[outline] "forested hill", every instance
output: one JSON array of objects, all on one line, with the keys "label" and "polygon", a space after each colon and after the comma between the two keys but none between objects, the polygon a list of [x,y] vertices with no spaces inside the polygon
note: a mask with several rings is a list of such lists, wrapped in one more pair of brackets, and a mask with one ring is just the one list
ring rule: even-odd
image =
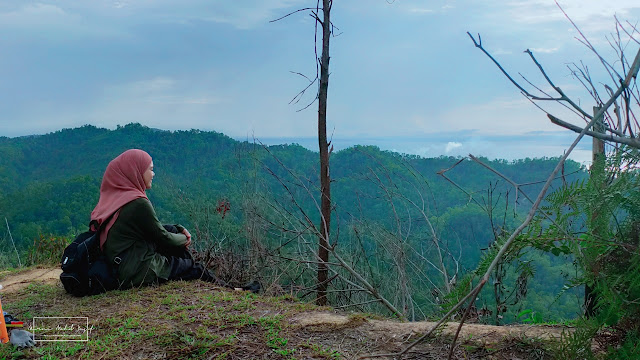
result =
[{"label": "forested hill", "polygon": [[[156,176],[153,189],[148,193],[163,221],[190,224],[190,215],[177,205],[177,198],[216,202],[224,198],[230,202],[230,219],[240,222],[243,216],[242,199],[247,193],[264,192],[279,195],[294,174],[304,181],[313,195],[317,193],[318,154],[295,144],[264,147],[259,144],[236,141],[220,133],[195,130],[185,131],[165,131],[148,128],[138,124],[130,124],[113,130],[85,126],[73,129],[66,129],[45,135],[14,138],[0,137],[0,215],[7,218],[14,237],[22,247],[40,234],[69,235],[85,229],[91,211],[97,202],[101,177],[109,161],[126,149],[141,148],[150,153],[154,160]],[[403,195],[426,203],[431,216],[449,216],[454,223],[466,214],[481,218],[479,207],[473,207],[469,196],[436,173],[454,165],[459,159],[449,157],[427,158],[384,151],[372,146],[356,146],[331,154],[331,176],[334,181],[332,191],[339,216],[366,216],[372,219],[385,221],[389,220],[387,189],[394,189]],[[496,199],[499,193],[504,198],[509,187],[494,174],[476,163],[466,160],[445,174],[455,183],[474,195],[479,202],[486,201],[487,190],[497,182]],[[519,184],[545,179],[557,163],[557,159],[528,159],[511,162],[482,160]],[[313,200],[302,186],[293,189],[303,205],[313,208]],[[580,169],[579,163],[568,162],[564,173],[574,173]],[[530,196],[536,195],[540,185],[525,187]],[[581,171],[567,177],[570,181],[585,175]],[[526,209],[527,201],[520,197],[521,209]],[[6,233],[5,220],[0,226],[2,234]],[[510,197],[514,199],[515,191],[510,188]]]},{"label": "forested hill", "polygon": [[[86,126],[43,135],[0,139],[0,266],[16,266],[11,237],[16,241],[18,252],[36,254],[48,251],[55,254],[76,234],[87,229],[90,213],[98,201],[101,178],[109,161],[128,148],[142,148],[152,155],[156,174],[153,187],[148,193],[162,223],[182,223],[192,231],[195,250],[213,249],[231,264],[243,264],[233,257],[252,254],[252,266],[229,271],[255,270],[258,277],[290,287],[310,288],[314,280],[313,267],[298,267],[294,260],[313,247],[314,223],[319,222],[318,154],[295,144],[270,146],[236,141],[220,133],[199,131],[164,131],[131,124],[112,130]],[[449,157],[427,158],[384,151],[372,146],[357,146],[330,154],[333,212],[331,242],[342,255],[368,276],[373,285],[392,299],[402,291],[415,305],[415,318],[423,318],[438,311],[439,291],[445,286],[437,262],[447,267],[451,284],[477,267],[492,242],[518,225],[530,205],[524,194],[534,199],[558,159],[525,159],[512,162],[479,160],[516,183],[525,184],[518,191],[479,162]],[[555,319],[574,317],[579,308],[577,296],[557,298],[566,280],[562,275],[570,272],[571,260],[532,252],[523,259],[523,265],[535,259],[535,278],[528,282],[531,296],[517,304]],[[568,162],[554,186],[584,178],[585,173],[576,162]],[[483,306],[496,306],[491,293],[481,294]],[[388,280],[390,275],[406,277],[400,289]],[[514,322],[519,308],[513,307],[502,317]],[[518,275],[511,270],[505,273],[507,283],[514,284]],[[386,311],[373,304],[366,311]],[[399,261],[406,262],[406,269],[399,273]],[[446,169],[448,180],[437,174]],[[336,296],[353,296],[339,291]],[[52,236],[62,236],[68,239],[56,240]],[[312,254],[307,263],[315,261]],[[547,310],[553,302],[553,311]]]}]

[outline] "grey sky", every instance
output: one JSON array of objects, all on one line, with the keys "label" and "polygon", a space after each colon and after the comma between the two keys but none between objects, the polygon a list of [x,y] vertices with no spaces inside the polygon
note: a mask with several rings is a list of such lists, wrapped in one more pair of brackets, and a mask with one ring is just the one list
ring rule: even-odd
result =
[{"label": "grey sky", "polygon": [[[298,13],[274,24],[269,21],[301,7],[314,6],[316,2],[305,0],[234,1],[210,0],[52,1],[4,0],[0,6],[0,136],[38,134],[88,124],[109,128],[132,122],[163,129],[191,129],[216,130],[238,139],[255,137],[269,143],[284,141],[312,146],[317,124],[314,106],[299,112],[314,97],[314,88],[296,104],[288,103],[306,84],[306,80],[292,71],[315,77],[314,22],[307,13]],[[519,72],[548,90],[524,51],[531,48],[559,86],[590,109],[592,100],[570,76],[565,64],[585,60],[596,76],[603,76],[597,61],[575,38],[576,33],[552,0],[473,1],[343,0],[335,2],[332,15],[340,36],[332,37],[328,124],[336,145],[373,144],[385,149],[428,156],[473,154],[508,159],[539,156],[558,156],[570,145],[574,135],[549,123],[544,114],[525,99],[473,45],[465,32],[481,33],[484,45],[515,75]],[[613,15],[636,24],[640,18],[640,4],[636,1],[571,0],[559,2],[605,56],[611,55],[605,36],[615,30]],[[580,162],[589,159],[588,143],[572,157]],[[581,125],[581,120],[563,110],[554,110],[565,119]],[[630,43],[629,51],[637,52],[638,44]]]}]

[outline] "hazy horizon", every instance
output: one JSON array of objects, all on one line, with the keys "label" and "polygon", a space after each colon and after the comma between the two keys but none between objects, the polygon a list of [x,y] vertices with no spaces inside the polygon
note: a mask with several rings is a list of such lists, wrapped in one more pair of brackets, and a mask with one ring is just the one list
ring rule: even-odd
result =
[{"label": "hazy horizon", "polygon": [[[372,137],[352,138],[340,137],[335,135],[330,139],[335,151],[339,151],[356,145],[369,146],[376,146],[381,149],[403,154],[417,155],[426,158],[435,158],[441,156],[464,157],[470,154],[480,157],[485,157],[492,160],[501,159],[511,161],[519,159],[532,158],[556,157],[563,156],[562,152],[555,155],[549,155],[549,149],[555,147],[560,151],[561,144],[570,144],[575,138],[574,133],[568,131],[564,134],[555,134],[546,145],[536,133],[523,136],[511,137],[507,139],[500,137],[475,136],[471,134],[447,134],[446,139],[460,139],[460,142],[442,140],[440,133],[430,137],[419,136],[411,137]],[[197,129],[203,131],[216,131],[238,141],[258,142],[267,145],[297,144],[311,151],[318,152],[318,142],[317,137],[260,137],[247,136],[243,137],[231,136],[221,131]],[[591,158],[591,138],[585,137],[568,158],[584,165],[590,164]],[[6,136],[10,138],[15,138],[29,136],[40,136],[66,129],[76,129],[74,128],[64,128],[44,133],[27,134],[16,136]],[[522,152],[518,151],[504,152],[504,147],[497,146],[507,144],[516,149],[520,148]],[[168,131],[188,131],[193,129],[168,129],[152,128],[157,130]],[[96,126],[110,130],[114,130],[118,127],[111,128]],[[525,153],[532,150],[539,149],[531,153]],[[543,140],[550,137],[543,137]]]}]

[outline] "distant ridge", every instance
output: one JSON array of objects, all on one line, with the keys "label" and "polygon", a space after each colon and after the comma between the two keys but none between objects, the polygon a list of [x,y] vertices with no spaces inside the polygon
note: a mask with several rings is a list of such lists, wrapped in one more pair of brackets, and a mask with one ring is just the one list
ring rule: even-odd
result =
[{"label": "distant ridge", "polygon": [[[40,233],[65,234],[85,226],[88,215],[97,200],[99,186],[103,172],[110,160],[128,148],[140,148],[149,152],[154,159],[157,175],[154,187],[150,194],[159,212],[170,215],[178,221],[189,222],[189,215],[179,208],[172,199],[180,192],[186,196],[207,199],[227,198],[239,205],[251,181],[269,194],[280,194],[283,187],[274,176],[289,177],[280,163],[309,183],[312,189],[316,186],[318,157],[316,153],[297,144],[262,146],[246,141],[238,141],[220,132],[196,130],[167,131],[132,123],[112,130],[87,125],[76,128],[67,128],[46,134],[0,139],[0,211],[14,223],[19,222],[21,228],[16,230],[26,241]],[[370,202],[370,210],[382,214],[383,200],[363,199],[359,194],[374,193],[380,189],[371,183],[371,171],[375,171],[385,178],[385,172],[392,171],[386,181],[403,189],[403,183],[419,174],[428,184],[441,211],[469,202],[465,195],[436,173],[455,164],[460,158],[448,157],[428,158],[380,150],[377,146],[356,145],[331,154],[331,175],[334,182],[334,200],[350,212],[357,211],[350,208],[359,201]],[[544,179],[556,164],[556,159],[530,159],[511,161],[482,159],[518,183]],[[447,174],[451,179],[461,186],[476,190],[485,189],[489,183],[499,181],[494,174],[479,166],[466,162]],[[577,171],[581,165],[570,160],[566,166],[566,173]],[[309,196],[302,191],[300,196]],[[535,184],[530,191],[535,192]]]}]

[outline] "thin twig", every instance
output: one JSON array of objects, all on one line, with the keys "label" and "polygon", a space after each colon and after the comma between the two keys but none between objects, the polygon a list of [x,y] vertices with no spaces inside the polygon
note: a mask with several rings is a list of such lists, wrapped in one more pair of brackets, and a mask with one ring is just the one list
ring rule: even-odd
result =
[{"label": "thin twig", "polygon": [[465,321],[469,314],[471,309],[473,306],[475,302],[475,300],[481,288],[478,288],[478,289],[474,295],[471,299],[467,308],[459,324],[455,335],[450,346],[450,351],[448,357],[449,360],[451,360],[452,359],[454,350],[456,346],[455,345],[459,336],[459,334]]},{"label": "thin twig", "polygon": [[271,23],[276,22],[294,14],[300,12],[310,10],[315,10],[318,8],[316,7],[311,7],[307,8],[304,8],[296,10],[278,18],[273,20],[269,21]]},{"label": "thin twig", "polygon": [[9,226],[7,218],[5,216],[5,220],[7,228],[8,233],[13,245],[14,249],[15,250],[19,265],[19,267],[22,267],[22,265],[18,251],[16,247],[15,242],[12,237]]}]

